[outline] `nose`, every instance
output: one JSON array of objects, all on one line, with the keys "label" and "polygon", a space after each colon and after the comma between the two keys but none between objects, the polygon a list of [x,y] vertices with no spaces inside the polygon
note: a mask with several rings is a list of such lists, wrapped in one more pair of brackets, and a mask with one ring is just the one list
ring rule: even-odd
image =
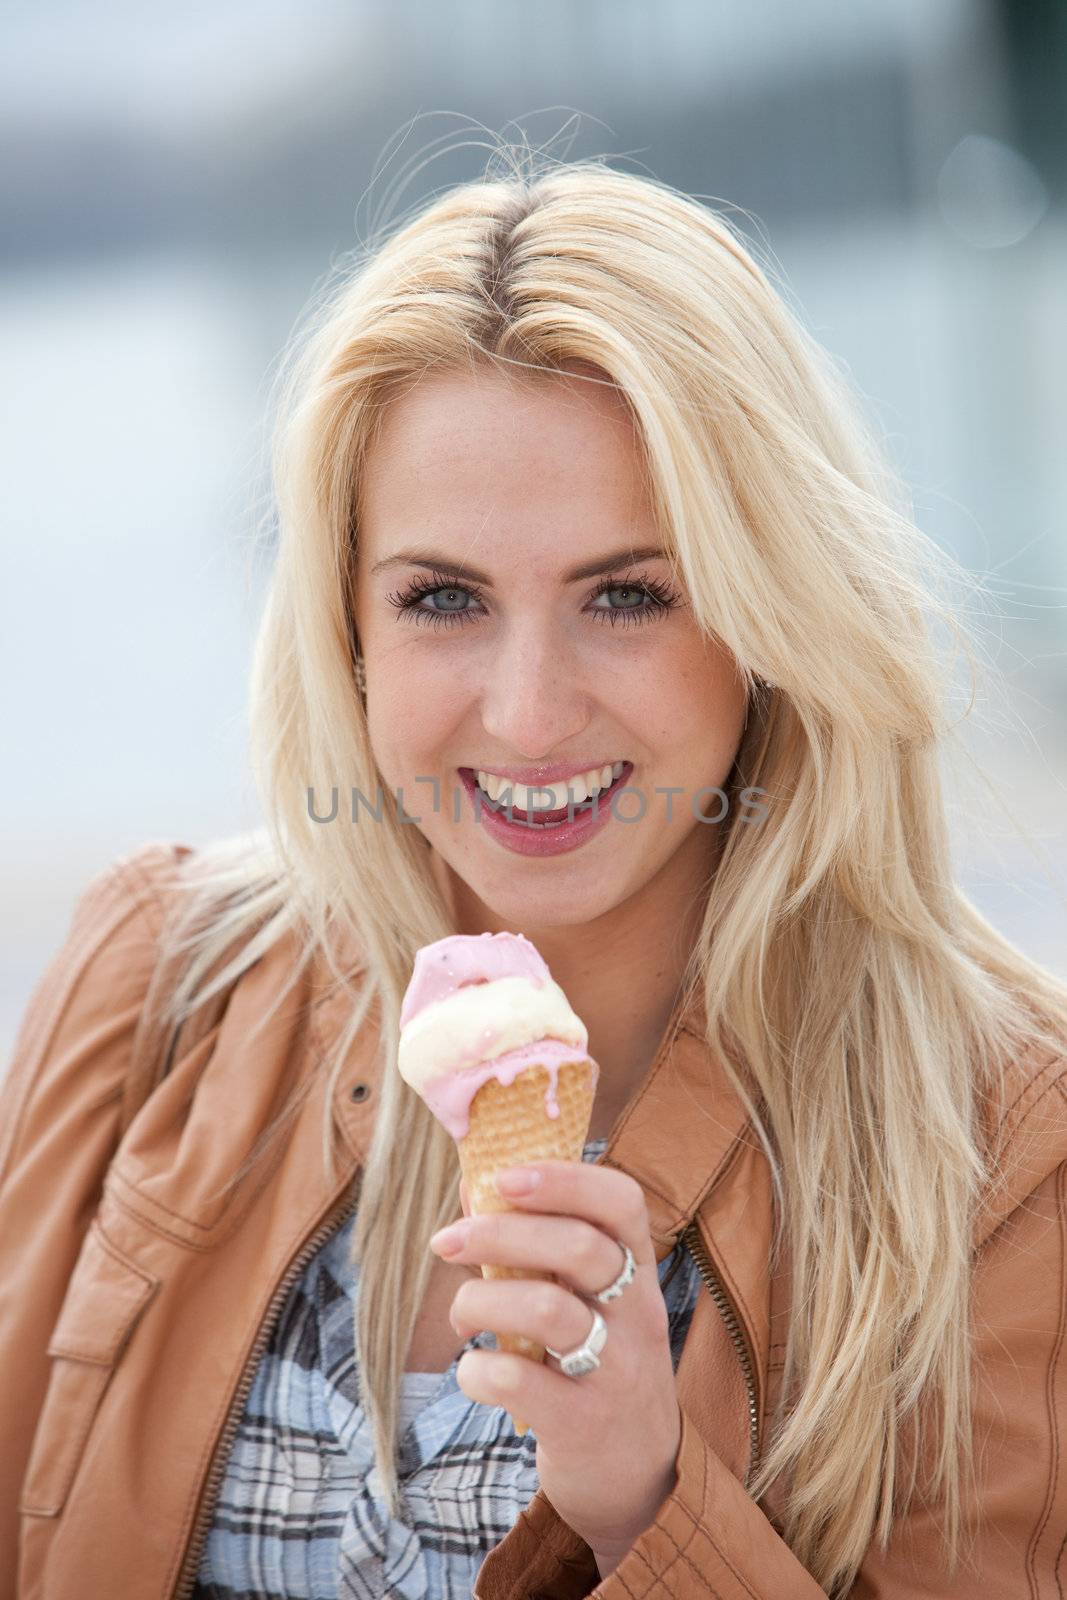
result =
[{"label": "nose", "polygon": [[588,724],[590,697],[580,668],[556,635],[519,629],[490,659],[481,699],[482,726],[497,750],[532,761],[543,760],[581,734]]}]

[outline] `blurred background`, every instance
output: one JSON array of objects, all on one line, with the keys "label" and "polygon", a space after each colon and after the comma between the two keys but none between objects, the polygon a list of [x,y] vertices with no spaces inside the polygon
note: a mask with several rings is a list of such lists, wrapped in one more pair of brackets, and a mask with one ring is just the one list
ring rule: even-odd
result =
[{"label": "blurred background", "polygon": [[169,8],[121,0],[8,0],[0,65],[0,345],[6,377],[2,388],[4,785],[0,846],[4,912],[0,934],[0,1065],[35,980],[66,932],[75,896],[110,859],[154,837],[196,844],[261,820],[246,761],[245,692],[266,563],[251,548],[269,493],[264,433],[276,360],[331,262],[427,193],[485,172],[493,132],[571,160],[594,154],[661,179],[728,211],[807,325],[848,370],[913,490],[918,523],[988,584],[977,623],[997,681],[965,724],[966,758],[947,772],[959,877],[992,922],[1049,968],[1067,976],[1067,216],[1067,8],[1055,0],[812,0],[741,7],[708,0],[215,0]]}]

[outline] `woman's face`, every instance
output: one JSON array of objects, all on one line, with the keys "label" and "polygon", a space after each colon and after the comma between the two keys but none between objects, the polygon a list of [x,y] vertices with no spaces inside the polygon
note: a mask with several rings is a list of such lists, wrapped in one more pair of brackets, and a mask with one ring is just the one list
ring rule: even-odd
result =
[{"label": "woman's face", "polygon": [[[389,805],[397,794],[433,849],[493,920],[524,929],[585,924],[650,889],[690,898],[716,858],[725,826],[697,819],[726,808],[708,786],[721,786],[732,768],[745,718],[745,694],[728,650],[702,634],[662,555],[662,541],[642,482],[636,438],[623,403],[611,390],[576,379],[449,371],[428,375],[390,406],[368,457],[359,500],[356,623],[366,667],[369,732]],[[477,772],[564,785],[568,776],[622,762],[629,793],[601,792],[595,820],[577,792],[524,795],[512,788],[515,821],[481,800],[473,785]],[[575,822],[550,829],[535,817],[570,798]],[[362,808],[358,826],[376,825]]]}]

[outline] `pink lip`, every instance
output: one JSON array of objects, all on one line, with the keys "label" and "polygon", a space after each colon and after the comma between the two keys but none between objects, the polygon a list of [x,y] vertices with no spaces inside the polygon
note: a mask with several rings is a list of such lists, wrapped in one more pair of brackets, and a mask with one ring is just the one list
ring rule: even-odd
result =
[{"label": "pink lip", "polygon": [[[508,820],[506,809],[495,810],[487,804],[478,800],[476,779],[470,769],[459,768],[461,780],[470,798],[475,821],[486,829],[489,835],[510,851],[527,857],[548,857],[570,852],[580,847],[612,820],[612,803],[607,790],[594,799],[598,802],[594,811],[590,802],[584,802],[585,809],[575,808],[574,821],[564,821],[555,826],[540,826],[517,820]],[[626,761],[622,773],[612,788],[623,788],[634,770],[632,763]]]},{"label": "pink lip", "polygon": [[479,770],[526,785],[548,784],[587,772],[601,769],[607,765],[614,766],[614,761],[603,760],[599,761],[593,760],[581,766],[575,762],[520,767],[485,765],[458,769],[475,773]]}]

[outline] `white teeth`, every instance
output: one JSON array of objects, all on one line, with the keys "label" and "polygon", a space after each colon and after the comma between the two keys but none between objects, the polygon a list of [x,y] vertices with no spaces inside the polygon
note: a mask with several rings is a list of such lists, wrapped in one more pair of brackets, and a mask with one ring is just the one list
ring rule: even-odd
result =
[{"label": "white teeth", "polygon": [[478,784],[496,804],[510,804],[516,809],[526,812],[559,810],[571,803],[578,805],[611,785],[622,773],[625,764],[622,760],[576,775],[552,785],[528,786],[480,769],[476,773]]}]

